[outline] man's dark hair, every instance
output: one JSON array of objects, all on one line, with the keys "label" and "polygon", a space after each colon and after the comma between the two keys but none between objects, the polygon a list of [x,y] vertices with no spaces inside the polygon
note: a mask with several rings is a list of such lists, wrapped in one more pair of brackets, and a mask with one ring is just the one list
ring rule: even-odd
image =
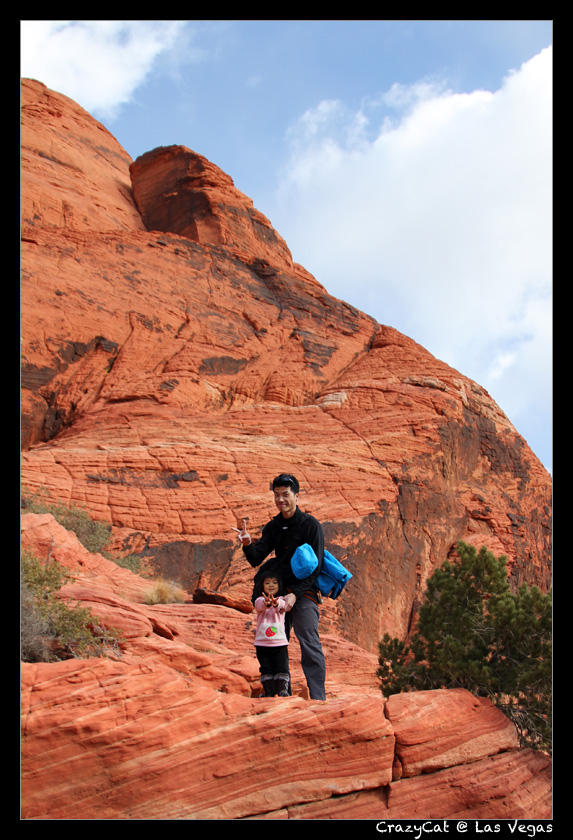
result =
[{"label": "man's dark hair", "polygon": [[272,481],[271,488],[273,490],[277,487],[288,486],[292,487],[294,493],[298,494],[300,490],[299,483],[297,479],[292,475],[283,473],[278,476]]}]

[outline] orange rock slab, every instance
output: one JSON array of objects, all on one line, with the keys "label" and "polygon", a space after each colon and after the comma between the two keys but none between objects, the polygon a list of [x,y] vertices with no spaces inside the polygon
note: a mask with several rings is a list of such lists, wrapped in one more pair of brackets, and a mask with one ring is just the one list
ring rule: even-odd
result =
[{"label": "orange rock slab", "polygon": [[405,779],[392,783],[388,801],[387,819],[443,819],[446,813],[449,819],[510,820],[550,820],[553,814],[551,760],[544,754],[531,750],[524,750],[517,752],[502,752],[468,764],[459,765],[434,773]]},{"label": "orange rock slab", "polygon": [[107,660],[71,661],[54,664],[23,665],[22,818],[31,819],[117,819],[235,819],[281,808],[293,801],[306,802],[387,783],[390,779],[393,739],[380,696],[323,703],[295,698],[253,700],[196,686],[175,673],[147,665],[133,666]]},{"label": "orange rock slab", "polygon": [[[502,753],[474,762],[395,782],[386,788],[356,792],[328,800],[294,806],[277,813],[274,818],[280,819],[353,820],[376,820],[380,822],[378,833],[391,835],[396,832],[396,821],[431,820],[506,820],[545,821],[553,818],[551,764],[547,756],[530,750]],[[466,830],[474,828],[470,822]]]},{"label": "orange rock slab", "polygon": [[[433,690],[401,693],[390,696],[386,704],[386,714],[393,726],[396,737],[396,756],[400,763],[400,773],[403,778],[436,771],[451,766],[473,762],[496,753],[517,748],[518,740],[515,727],[488,699],[475,697],[464,689],[451,689],[446,692]],[[459,732],[464,731],[464,740],[460,743]]]}]

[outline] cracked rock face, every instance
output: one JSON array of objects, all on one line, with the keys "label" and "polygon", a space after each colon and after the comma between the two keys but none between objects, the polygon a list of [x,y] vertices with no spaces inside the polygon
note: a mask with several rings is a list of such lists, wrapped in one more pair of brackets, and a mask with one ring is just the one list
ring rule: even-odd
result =
[{"label": "cracked rock face", "polygon": [[479,385],[441,362],[414,341],[330,295],[322,285],[292,259],[285,242],[225,173],[191,150],[178,146],[154,150],[133,162],[104,128],[74,103],[34,81],[22,81],[22,485],[32,491],[46,488],[55,499],[78,505],[113,525],[113,549],[142,554],[156,571],[189,589],[222,590],[249,597],[250,573],[238,570],[231,528],[246,515],[254,537],[275,511],[268,483],[279,471],[295,472],[301,484],[300,506],[322,520],[329,549],[343,558],[354,575],[341,601],[323,607],[323,625],[372,653],[384,632],[403,636],[412,625],[426,579],[460,539],[508,555],[513,583],[534,582],[546,591],[551,578],[550,544],[551,478],[493,400]]}]

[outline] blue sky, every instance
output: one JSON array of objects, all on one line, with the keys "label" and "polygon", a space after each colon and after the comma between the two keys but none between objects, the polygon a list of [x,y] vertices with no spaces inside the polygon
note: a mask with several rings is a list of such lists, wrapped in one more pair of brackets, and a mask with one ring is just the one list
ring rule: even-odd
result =
[{"label": "blue sky", "polygon": [[286,240],[296,261],[305,266],[331,293],[406,334],[487,389],[545,465],[552,468],[552,21],[21,21],[21,72],[74,99],[110,130],[132,158],[160,145],[185,144],[225,170]]}]

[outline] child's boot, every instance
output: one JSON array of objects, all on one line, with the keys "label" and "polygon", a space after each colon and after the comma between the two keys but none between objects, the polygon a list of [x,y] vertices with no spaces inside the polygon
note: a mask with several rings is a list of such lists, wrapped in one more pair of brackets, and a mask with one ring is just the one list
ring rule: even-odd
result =
[{"label": "child's boot", "polygon": [[275,675],[274,676],[274,682],[278,696],[283,697],[289,696],[289,673],[280,673]]},{"label": "child's boot", "polygon": [[271,697],[275,696],[276,692],[275,679],[272,675],[266,674],[261,676],[261,684],[264,693],[260,696]]}]

